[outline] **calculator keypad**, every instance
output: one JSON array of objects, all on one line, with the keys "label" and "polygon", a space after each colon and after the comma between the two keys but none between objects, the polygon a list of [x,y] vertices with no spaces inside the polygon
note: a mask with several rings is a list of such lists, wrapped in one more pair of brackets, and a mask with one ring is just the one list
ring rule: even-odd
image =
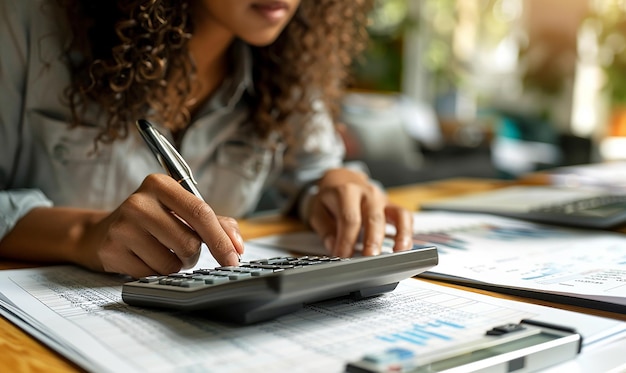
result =
[{"label": "calculator keypad", "polygon": [[584,199],[564,203],[542,206],[531,211],[538,212],[558,214],[575,214],[593,210],[601,211],[605,209],[607,213],[612,211],[610,207],[615,206],[621,209],[625,207],[626,203],[626,195],[609,195],[605,196],[602,196]]},{"label": "calculator keypad", "polygon": [[239,266],[225,266],[207,269],[200,269],[189,272],[174,273],[166,276],[148,276],[140,278],[138,281],[142,283],[154,284],[187,288],[198,288],[230,282],[249,278],[262,276],[286,270],[295,270],[316,265],[323,265],[327,263],[350,260],[349,258],[343,258],[324,256],[312,256],[294,257],[286,256],[255,260],[240,263]]}]

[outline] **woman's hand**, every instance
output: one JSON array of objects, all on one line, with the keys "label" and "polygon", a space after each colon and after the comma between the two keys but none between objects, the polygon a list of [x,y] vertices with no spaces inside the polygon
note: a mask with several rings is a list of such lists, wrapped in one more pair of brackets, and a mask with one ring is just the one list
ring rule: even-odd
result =
[{"label": "woman's hand", "polygon": [[385,193],[378,187],[370,182],[365,174],[347,169],[336,169],[327,172],[318,183],[318,193],[312,197],[309,208],[308,223],[322,238],[331,255],[343,257],[349,257],[353,255],[355,247],[362,232],[363,255],[375,255],[380,254],[385,236],[385,228],[387,221],[396,227],[394,251],[403,251],[412,248],[412,221],[413,217],[410,211],[389,203]]},{"label": "woman's hand", "polygon": [[171,177],[161,174],[154,174],[146,177],[139,189],[125,200],[118,208],[87,229],[81,244],[84,251],[77,254],[79,264],[95,270],[128,274],[134,277],[140,277],[152,274],[167,274],[191,267],[198,261],[202,242],[206,243],[215,259],[222,265],[237,265],[238,255],[243,253],[243,243],[237,223],[234,219],[216,215],[209,205],[184,189]]}]

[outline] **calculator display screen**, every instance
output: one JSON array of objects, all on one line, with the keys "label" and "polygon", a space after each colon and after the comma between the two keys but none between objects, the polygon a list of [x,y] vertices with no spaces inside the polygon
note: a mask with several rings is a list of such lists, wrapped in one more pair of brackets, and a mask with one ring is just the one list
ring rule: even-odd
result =
[{"label": "calculator display screen", "polygon": [[542,332],[519,339],[497,345],[492,347],[480,349],[464,354],[441,360],[418,368],[414,372],[437,372],[471,363],[495,356],[514,351],[524,348],[555,340],[562,337],[562,336]]}]

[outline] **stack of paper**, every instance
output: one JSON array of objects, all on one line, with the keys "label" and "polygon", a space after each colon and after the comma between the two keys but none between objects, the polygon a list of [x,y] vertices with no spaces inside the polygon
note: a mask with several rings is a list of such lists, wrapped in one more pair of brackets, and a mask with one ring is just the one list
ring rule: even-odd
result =
[{"label": "stack of paper", "polygon": [[[420,353],[452,345],[479,336],[492,327],[529,318],[574,327],[584,336],[583,355],[573,363],[576,370],[588,363],[584,358],[626,335],[626,323],[570,312],[464,292],[411,279],[401,282],[396,291],[374,298],[358,301],[342,299],[307,306],[300,311],[269,322],[244,327],[214,322],[198,315],[131,307],[121,301],[121,286],[126,279],[86,271],[75,267],[62,266],[0,272],[0,308],[2,315],[65,356],[90,371],[107,372],[175,372],[193,371],[247,372],[251,371],[320,372],[342,372],[347,362],[359,359],[366,353],[378,352],[391,346],[408,348]],[[600,370],[626,363],[621,354],[592,363]],[[262,257],[271,253],[249,242],[246,256],[256,252]]]}]

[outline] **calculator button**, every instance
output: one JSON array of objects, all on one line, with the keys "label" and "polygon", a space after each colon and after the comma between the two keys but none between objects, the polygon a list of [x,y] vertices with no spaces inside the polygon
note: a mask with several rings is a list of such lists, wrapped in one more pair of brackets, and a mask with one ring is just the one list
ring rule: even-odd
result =
[{"label": "calculator button", "polygon": [[259,272],[263,271],[263,269],[259,268],[240,268],[238,272],[252,273]]},{"label": "calculator button", "polygon": [[193,274],[207,275],[210,275],[211,271],[215,271],[212,269],[197,269],[199,270],[195,270],[194,269]]},{"label": "calculator button", "polygon": [[232,271],[212,271],[211,270],[210,275],[215,276],[222,276],[227,277],[233,273]]},{"label": "calculator button", "polygon": [[250,273],[240,272],[235,272],[231,274],[227,277],[231,280],[236,280],[244,278],[251,277],[251,275]]},{"label": "calculator button", "polygon": [[270,258],[272,259],[268,259],[267,264],[275,264],[279,265],[282,264],[286,264],[291,260],[288,260],[293,258]]},{"label": "calculator button", "polygon": [[207,284],[217,284],[227,282],[229,281],[229,278],[225,276],[207,276],[204,281],[206,285]]},{"label": "calculator button", "polygon": [[274,273],[274,270],[268,269],[259,269],[259,271],[251,272],[251,276],[256,277]]},{"label": "calculator button", "polygon": [[139,281],[139,282],[144,283],[152,283],[157,282],[161,279],[165,277],[164,276],[160,276],[154,275],[153,276],[149,276],[140,278]]},{"label": "calculator button", "polygon": [[186,280],[178,278],[174,278],[173,280],[172,278],[171,285],[174,286],[180,286],[182,282],[186,281]]},{"label": "calculator button", "polygon": [[169,274],[168,277],[173,278],[177,278],[182,279],[187,278],[191,278],[192,274],[188,273],[171,273],[173,274]]},{"label": "calculator button", "polygon": [[279,265],[261,264],[256,267],[256,268],[269,269],[277,270],[278,269],[289,269],[294,267],[294,265]]},{"label": "calculator button", "polygon": [[186,280],[188,281],[183,281],[180,286],[182,287],[189,288],[195,288],[200,287],[205,285],[205,282],[203,281],[191,280]]}]

